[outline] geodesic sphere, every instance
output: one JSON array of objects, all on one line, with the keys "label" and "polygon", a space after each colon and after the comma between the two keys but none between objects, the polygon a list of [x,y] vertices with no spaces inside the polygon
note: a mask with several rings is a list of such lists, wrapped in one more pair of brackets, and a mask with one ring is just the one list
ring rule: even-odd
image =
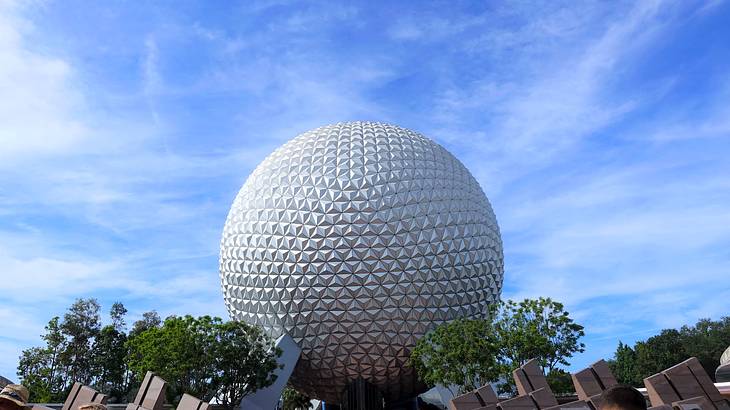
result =
[{"label": "geodesic sphere", "polygon": [[388,401],[412,396],[423,390],[407,362],[410,351],[420,337],[437,325],[461,317],[480,317],[499,296],[503,279],[503,253],[498,225],[489,201],[470,172],[444,148],[416,132],[387,124],[367,122],[351,122],[326,126],[301,134],[272,153],[252,172],[235,199],[224,227],[221,247],[220,270],[225,303],[232,318],[260,326],[274,338],[286,331],[303,350],[290,382],[299,389],[325,401],[338,402],[346,384],[360,377],[378,387]]},{"label": "geodesic sphere", "polygon": [[720,360],[720,364],[721,366],[723,365],[730,364],[730,345],[723,353],[721,356]]}]

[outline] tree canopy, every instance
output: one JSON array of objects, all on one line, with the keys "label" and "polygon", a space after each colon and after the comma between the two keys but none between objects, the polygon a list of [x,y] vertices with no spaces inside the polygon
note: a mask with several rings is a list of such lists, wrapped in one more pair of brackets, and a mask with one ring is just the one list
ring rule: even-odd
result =
[{"label": "tree canopy", "polygon": [[721,355],[730,343],[730,317],[724,317],[719,320],[702,319],[692,326],[684,326],[679,329],[663,329],[659,334],[642,341],[637,341],[632,347],[620,341],[613,358],[609,363],[618,381],[636,386],[642,385],[643,379],[670,367],[690,357],[697,357],[707,373],[713,377]]},{"label": "tree canopy", "polygon": [[282,353],[279,348],[275,348],[272,340],[264,334],[261,328],[248,325],[242,322],[231,321],[217,325],[214,329],[214,334],[213,354],[215,371],[212,384],[216,387],[216,398],[219,403],[228,408],[233,408],[238,406],[243,398],[261,388],[271,385],[277,379],[273,372],[281,366],[276,362]]},{"label": "tree canopy", "polygon": [[284,389],[282,396],[282,410],[309,410],[312,406],[311,402],[312,398],[305,394],[301,393],[289,386]]},{"label": "tree canopy", "polygon": [[173,316],[166,319],[160,328],[154,327],[141,333],[129,341],[129,366],[140,379],[148,371],[153,371],[168,382],[167,396],[169,402],[178,402],[183,393],[188,393],[208,402],[216,393],[209,383],[214,371],[212,353],[212,328],[221,321],[205,316],[197,319],[190,316],[180,317]]},{"label": "tree canopy", "polygon": [[418,341],[410,356],[410,365],[415,368],[420,379],[429,385],[459,386],[461,392],[472,390],[488,382],[495,380],[500,375],[500,367],[498,361],[498,353],[499,347],[492,324],[487,320],[472,320],[460,319],[439,326]]},{"label": "tree canopy", "polygon": [[572,391],[569,374],[557,366],[569,364],[568,360],[574,353],[583,351],[584,345],[578,341],[584,335],[583,327],[575,323],[561,304],[548,298],[526,299],[518,303],[510,300],[501,303],[485,314],[488,319],[458,320],[438,326],[417,342],[409,361],[424,382],[432,386],[438,384],[447,386],[456,385],[463,392],[500,378],[507,383],[500,390],[505,391],[513,390],[511,372],[532,358],[538,359],[547,374],[548,380],[556,393],[568,393]]},{"label": "tree canopy", "polygon": [[139,334],[129,342],[129,366],[138,376],[149,370],[153,371],[170,383],[167,392],[169,402],[177,402],[185,392],[206,401],[214,398],[228,409],[237,406],[245,396],[275,382],[274,370],[278,367],[277,360],[281,353],[260,329],[240,322],[224,322],[219,318],[186,316],[182,317],[171,316],[164,321],[161,327],[154,327]]},{"label": "tree canopy", "polygon": [[95,347],[101,333],[100,307],[96,299],[77,299],[63,316],[63,321],[58,317],[53,317],[45,328],[46,333],[41,336],[47,345],[40,347],[34,347],[23,351],[20,357],[18,368],[18,375],[22,382],[30,389],[30,401],[62,401],[73,382],[77,381],[94,386],[98,381],[96,374],[96,367],[103,358],[104,353]]},{"label": "tree canopy", "polygon": [[21,353],[18,369],[18,376],[31,393],[30,402],[63,402],[73,382],[78,381],[109,395],[109,403],[130,401],[146,371],[153,371],[168,382],[168,403],[177,403],[185,392],[207,401],[213,398],[229,409],[237,406],[243,397],[274,382],[277,359],[281,353],[260,328],[237,322],[226,322],[216,317],[171,316],[163,322],[155,311],[144,313],[142,319],[135,322],[127,334],[125,316],[128,310],[119,302],[113,304],[108,325],[102,327],[99,303],[94,299],[77,299],[61,320],[58,316],[50,320],[42,337],[46,346],[29,348]]},{"label": "tree canopy", "polygon": [[554,393],[572,393],[572,383],[566,385],[564,372],[558,366],[569,366],[569,360],[575,353],[584,351],[584,344],[578,341],[584,336],[583,326],[574,322],[562,304],[551,299],[541,297],[537,299],[525,299],[519,302],[508,300],[499,304],[494,317],[494,327],[500,347],[500,356],[505,368],[503,375],[506,383],[501,390],[512,390],[513,382],[511,372],[533,358],[538,360],[549,380],[553,382]]}]

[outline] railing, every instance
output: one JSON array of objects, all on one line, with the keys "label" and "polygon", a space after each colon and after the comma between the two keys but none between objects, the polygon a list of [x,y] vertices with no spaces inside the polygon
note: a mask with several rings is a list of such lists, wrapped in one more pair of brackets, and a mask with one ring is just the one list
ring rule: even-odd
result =
[{"label": "railing", "polygon": [[[723,382],[721,383],[714,383],[721,395],[723,395],[725,398],[730,399],[730,382]],[[646,393],[646,388],[638,388],[639,391],[646,396],[648,396],[647,391]]]},{"label": "railing", "polygon": [[722,383],[715,383],[715,385],[723,396],[729,399],[730,399],[730,382],[724,382]]}]

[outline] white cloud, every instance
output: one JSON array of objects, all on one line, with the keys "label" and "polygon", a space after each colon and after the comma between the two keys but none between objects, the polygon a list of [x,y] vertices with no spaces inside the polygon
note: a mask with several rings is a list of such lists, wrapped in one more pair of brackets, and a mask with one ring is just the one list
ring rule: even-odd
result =
[{"label": "white cloud", "polygon": [[[209,200],[189,201],[197,193],[177,190],[186,181],[226,175],[233,167],[262,156],[262,149],[219,151],[192,156],[166,152],[159,133],[163,125],[140,122],[137,108],[112,112],[92,109],[94,95],[85,95],[86,85],[71,61],[63,58],[29,40],[40,36],[28,16],[33,10],[3,2],[0,8],[0,132],[0,271],[4,286],[0,298],[0,374],[14,379],[18,356],[22,349],[42,343],[39,337],[48,318],[61,314],[78,297],[100,297],[105,312],[115,299],[129,304],[130,322],[151,308],[163,313],[224,314],[215,265],[208,271],[196,265],[201,255],[215,260],[215,224],[210,222]],[[140,65],[141,95],[132,90],[126,98],[153,98],[165,89],[159,72],[157,45],[150,36]],[[127,244],[126,249],[114,248],[141,230],[152,230],[143,239],[157,244],[154,250]],[[166,233],[172,226],[180,226],[189,233]],[[174,268],[185,260],[189,265],[178,271]]]},{"label": "white cloud", "polygon": [[154,38],[150,36],[145,41],[145,50],[142,68],[143,68],[143,72],[144,90],[146,94],[153,95],[159,92],[162,86],[162,80],[158,66],[158,52],[159,54],[157,43]]},{"label": "white cloud", "polygon": [[[496,17],[510,17],[509,21],[518,21],[517,27],[500,27],[498,19],[485,21],[480,27],[481,36],[463,46],[470,58],[486,59],[493,69],[483,71],[479,75],[468,73],[456,78],[452,72],[444,71],[444,86],[439,88],[433,115],[438,120],[429,132],[438,137],[448,145],[464,152],[463,158],[489,193],[498,194],[507,184],[573,156],[589,141],[598,140],[596,134],[622,121],[629,115],[654,103],[671,88],[672,82],[662,78],[641,88],[618,93],[614,89],[628,68],[633,68],[643,52],[672,27],[683,11],[678,7],[653,1],[640,3],[628,10],[603,8],[593,3],[574,8],[556,7],[501,10],[494,11]],[[461,44],[457,38],[450,38],[452,44]],[[503,36],[509,36],[510,40],[499,40]]]},{"label": "white cloud", "polygon": [[550,296],[566,303],[569,310],[587,326],[591,350],[575,359],[578,364],[611,355],[619,337],[629,341],[650,336],[659,329],[693,323],[700,317],[718,317],[727,313],[721,302],[726,293],[727,255],[721,251],[730,239],[726,228],[730,223],[728,169],[721,153],[671,144],[696,138],[717,139],[727,135],[725,86],[712,91],[717,94],[703,100],[699,114],[683,107],[653,120],[642,118],[637,126],[622,122],[659,104],[678,82],[677,72],[666,78],[648,78],[641,88],[624,90],[617,86],[626,74],[644,62],[641,57],[693,17],[675,4],[643,2],[619,18],[596,20],[602,11],[575,12],[592,18],[574,20],[569,12],[541,13],[521,30],[488,31],[467,45],[477,59],[483,51],[495,56],[494,69],[464,81],[455,80],[442,89],[436,110],[437,124],[432,133],[459,150],[493,202],[505,238],[506,268],[505,298]]},{"label": "white cloud", "polygon": [[29,49],[24,39],[25,35],[34,30],[33,24],[15,14],[16,4],[4,2],[0,6],[0,96],[0,125],[0,162],[6,166],[13,163],[20,157],[30,156],[41,158],[45,155],[67,152],[76,147],[88,136],[88,130],[79,118],[83,111],[83,100],[74,83],[74,73],[68,63],[62,59]]}]

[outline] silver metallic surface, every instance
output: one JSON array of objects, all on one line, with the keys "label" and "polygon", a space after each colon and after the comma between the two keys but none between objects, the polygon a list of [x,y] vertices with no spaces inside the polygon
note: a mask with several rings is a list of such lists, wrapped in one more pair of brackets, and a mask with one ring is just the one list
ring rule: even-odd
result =
[{"label": "silver metallic surface", "polygon": [[288,381],[301,354],[301,349],[288,334],[282,334],[276,341],[275,346],[280,349],[282,353],[277,362],[284,367],[275,370],[276,379],[272,385],[258,390],[244,397],[241,402],[239,408],[242,410],[271,410],[276,408]]},{"label": "silver metallic surface", "polygon": [[303,351],[290,383],[317,398],[336,403],[347,382],[361,377],[379,387],[388,401],[411,396],[424,389],[406,363],[411,349],[417,340],[436,325],[461,317],[479,317],[500,295],[503,277],[503,258],[501,238],[494,213],[478,182],[453,155],[426,137],[409,130],[383,123],[355,122],[326,126],[302,134],[273,152],[251,174],[236,197],[226,221],[221,244],[220,272],[225,303],[232,318],[259,325],[274,338],[287,332]]}]

